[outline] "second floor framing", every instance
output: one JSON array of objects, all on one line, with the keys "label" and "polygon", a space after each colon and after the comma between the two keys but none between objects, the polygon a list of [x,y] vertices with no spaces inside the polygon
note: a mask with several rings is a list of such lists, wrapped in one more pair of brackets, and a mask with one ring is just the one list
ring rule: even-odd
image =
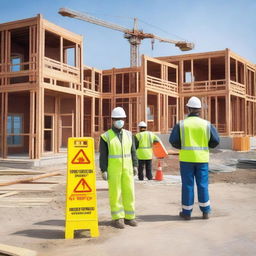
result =
[{"label": "second floor framing", "polygon": [[77,35],[43,19],[41,14],[33,18],[12,22],[5,23],[0,25],[0,86],[3,88],[12,86],[21,87],[35,86],[58,87],[65,87],[71,90],[75,90],[82,91],[83,49],[82,48],[83,40],[82,36]]},{"label": "second floor framing", "polygon": [[145,94],[147,90],[156,93],[163,93],[172,97],[187,96],[197,93],[205,95],[210,94],[222,95],[229,94],[240,97],[252,102],[256,101],[256,66],[228,49],[220,51],[154,58],[142,55],[142,65],[138,67],[103,70],[88,67],[83,65],[83,37],[45,20],[40,14],[33,18],[0,24],[0,90],[5,91],[23,90],[43,87],[50,90],[82,95],[107,98],[112,97],[127,97]]},{"label": "second floor framing", "polygon": [[255,71],[256,73],[255,65],[243,58],[239,56],[227,48],[226,50],[220,51],[201,53],[190,54],[166,57],[159,57],[158,60],[165,61],[178,65],[179,77],[178,81],[180,94],[187,94],[196,92],[201,93],[215,93],[220,94],[224,92],[228,92],[234,95],[242,97],[247,97],[248,100],[256,100],[256,82]]}]

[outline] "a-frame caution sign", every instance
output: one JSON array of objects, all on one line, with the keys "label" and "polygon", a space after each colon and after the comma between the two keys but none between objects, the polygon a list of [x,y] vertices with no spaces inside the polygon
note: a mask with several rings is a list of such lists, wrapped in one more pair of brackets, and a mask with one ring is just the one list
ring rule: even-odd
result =
[{"label": "a-frame caution sign", "polygon": [[82,148],[81,150],[79,150],[71,162],[73,164],[90,164],[91,162],[83,150]]},{"label": "a-frame caution sign", "polygon": [[78,183],[75,188],[73,192],[81,193],[86,192],[91,192],[92,190],[90,186],[88,184],[85,179],[82,178]]},{"label": "a-frame caution sign", "polygon": [[75,234],[75,230],[90,230],[91,237],[99,237],[97,204],[96,183],[95,158],[94,147],[94,138],[82,137],[84,138],[68,138],[68,150],[67,173],[66,200],[66,211],[65,234],[65,239],[73,239]]}]

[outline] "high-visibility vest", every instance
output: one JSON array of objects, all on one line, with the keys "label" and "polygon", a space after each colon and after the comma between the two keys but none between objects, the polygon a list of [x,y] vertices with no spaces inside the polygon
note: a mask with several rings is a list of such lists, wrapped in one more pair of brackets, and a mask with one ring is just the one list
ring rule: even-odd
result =
[{"label": "high-visibility vest", "polygon": [[152,146],[154,141],[158,141],[159,140],[157,136],[153,133],[149,131],[144,131],[136,134],[136,138],[137,138],[139,143],[138,147],[136,151],[137,154],[137,158],[140,160],[147,160],[152,159],[153,153]]},{"label": "high-visibility vest", "polygon": [[181,149],[179,155],[179,160],[184,162],[188,162],[203,163],[209,162],[209,150],[208,143],[210,139],[210,122],[195,116],[190,116],[180,122]]},{"label": "high-visibility vest", "polygon": [[117,168],[130,171],[131,173],[133,170],[133,166],[131,153],[132,143],[132,134],[128,131],[124,129],[123,128],[121,132],[122,134],[122,142],[120,141],[115,132],[111,129],[108,130],[108,131],[101,135],[102,139],[108,144],[108,172],[111,172]]}]

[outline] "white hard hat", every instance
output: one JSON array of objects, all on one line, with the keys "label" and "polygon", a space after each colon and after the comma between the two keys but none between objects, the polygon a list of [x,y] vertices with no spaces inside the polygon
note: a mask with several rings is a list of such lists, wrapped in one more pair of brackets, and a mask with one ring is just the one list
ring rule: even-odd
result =
[{"label": "white hard hat", "polygon": [[117,107],[113,109],[111,114],[111,118],[126,118],[126,114],[123,108],[121,107]]},{"label": "white hard hat", "polygon": [[138,125],[138,127],[147,127],[147,124],[143,121],[141,121]]},{"label": "white hard hat", "polygon": [[202,107],[200,99],[194,96],[189,99],[187,104],[186,105],[187,107],[194,108],[200,108]]}]

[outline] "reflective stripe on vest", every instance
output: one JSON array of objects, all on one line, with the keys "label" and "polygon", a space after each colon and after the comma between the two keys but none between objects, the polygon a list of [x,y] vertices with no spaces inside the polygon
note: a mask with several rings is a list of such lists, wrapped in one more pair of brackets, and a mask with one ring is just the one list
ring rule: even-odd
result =
[{"label": "reflective stripe on vest", "polygon": [[109,155],[108,158],[126,158],[131,157],[131,154],[126,154],[122,155]]},{"label": "reflective stripe on vest", "polygon": [[209,150],[208,143],[210,139],[210,123],[207,121],[198,117],[192,116],[194,117],[189,117],[184,120],[180,121],[181,148],[179,157],[180,161],[191,162],[198,162],[203,163],[209,161]]}]

